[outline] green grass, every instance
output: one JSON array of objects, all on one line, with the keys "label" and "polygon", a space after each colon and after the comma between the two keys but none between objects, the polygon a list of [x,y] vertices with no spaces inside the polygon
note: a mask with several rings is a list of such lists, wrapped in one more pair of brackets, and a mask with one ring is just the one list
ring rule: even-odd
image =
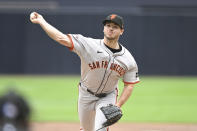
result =
[{"label": "green grass", "polygon": [[133,94],[129,100],[123,108],[125,112],[124,121],[147,122],[171,122],[175,123],[179,122],[184,123],[197,123],[197,78],[195,77],[142,77],[141,82],[134,91]]},{"label": "green grass", "polygon": [[[137,84],[130,98],[127,102],[122,108],[124,115],[120,122],[160,122],[183,123],[197,123],[197,77],[165,77],[159,76],[151,77],[145,76],[141,78],[141,82]],[[33,110],[32,121],[71,121],[75,122],[78,121],[77,108],[78,88],[77,88],[80,77],[78,76],[5,76],[1,75],[0,78],[0,94],[5,93],[9,87],[14,87],[27,99],[31,106]],[[124,84],[120,81],[120,93]]]}]

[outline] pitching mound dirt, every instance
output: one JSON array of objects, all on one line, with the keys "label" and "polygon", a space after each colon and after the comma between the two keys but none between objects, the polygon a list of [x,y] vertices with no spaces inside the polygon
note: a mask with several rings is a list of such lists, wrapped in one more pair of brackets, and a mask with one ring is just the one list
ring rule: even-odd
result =
[{"label": "pitching mound dirt", "polygon": [[[118,123],[110,127],[110,131],[197,131],[197,124],[163,124],[139,123]],[[79,131],[79,123],[32,123],[31,125],[32,131]]]}]

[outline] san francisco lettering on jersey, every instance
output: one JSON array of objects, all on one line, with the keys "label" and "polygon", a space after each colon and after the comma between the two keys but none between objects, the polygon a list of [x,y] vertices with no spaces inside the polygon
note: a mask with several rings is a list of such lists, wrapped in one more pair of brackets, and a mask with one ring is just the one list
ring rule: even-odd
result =
[{"label": "san francisco lettering on jersey", "polygon": [[[106,69],[107,68],[109,63],[107,62],[109,61],[96,61],[88,64],[91,70],[92,70],[100,68],[105,68]],[[126,72],[124,68],[122,68],[119,64],[111,63],[110,68],[110,70],[117,72],[120,76],[124,75],[125,71]]]}]

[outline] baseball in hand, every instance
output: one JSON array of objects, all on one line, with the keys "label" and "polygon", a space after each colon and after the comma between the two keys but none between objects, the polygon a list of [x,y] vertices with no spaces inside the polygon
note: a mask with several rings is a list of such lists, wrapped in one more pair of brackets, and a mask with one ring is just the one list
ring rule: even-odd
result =
[{"label": "baseball in hand", "polygon": [[30,19],[32,23],[38,23],[40,21],[38,20],[39,14],[35,12],[34,13],[33,11],[30,15]]},{"label": "baseball in hand", "polygon": [[30,17],[33,17],[34,13],[32,12],[30,15]]},{"label": "baseball in hand", "polygon": [[30,15],[31,20],[33,17],[34,19],[35,14],[34,16],[34,12],[33,11]]}]

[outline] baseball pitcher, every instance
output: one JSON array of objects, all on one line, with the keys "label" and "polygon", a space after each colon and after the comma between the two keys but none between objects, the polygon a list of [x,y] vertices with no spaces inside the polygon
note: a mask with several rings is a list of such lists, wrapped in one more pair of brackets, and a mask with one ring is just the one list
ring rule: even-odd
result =
[{"label": "baseball pitcher", "polygon": [[[109,126],[117,122],[121,118],[122,114],[121,108],[123,104],[127,101],[131,94],[135,84],[139,82],[138,72],[138,68],[136,62],[131,54],[123,45],[119,43],[119,37],[124,33],[123,19],[121,16],[114,14],[108,16],[103,20],[104,30],[103,28],[104,35],[104,39],[95,39],[84,36],[80,34],[65,34],[61,32],[47,22],[40,14],[34,12],[30,14],[30,19],[32,23],[39,24],[44,31],[54,40],[63,45],[67,47],[73,52],[77,54],[80,58],[81,62],[81,79],[79,83],[78,112],[79,117],[80,121],[81,131],[109,131]],[[117,101],[118,91],[118,82],[121,77],[124,83],[124,88],[118,100]]]}]

